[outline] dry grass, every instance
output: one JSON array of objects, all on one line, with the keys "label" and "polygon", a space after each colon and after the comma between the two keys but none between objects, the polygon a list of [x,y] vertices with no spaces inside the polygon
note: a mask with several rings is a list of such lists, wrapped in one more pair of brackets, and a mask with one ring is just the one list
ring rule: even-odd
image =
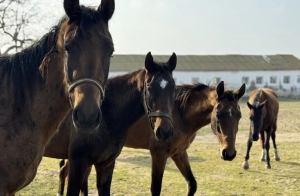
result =
[{"label": "dry grass", "polygon": [[[299,118],[300,108],[300,101],[290,100],[280,100],[280,111],[278,119],[278,131],[277,138],[279,155],[282,161],[276,162],[272,156],[271,163],[272,169],[265,169],[265,163],[259,162],[260,155],[261,151],[258,143],[254,143],[250,156],[250,169],[246,171],[242,167],[243,159],[246,149],[246,142],[249,123],[245,100],[240,103],[243,116],[240,122],[239,130],[236,147],[238,152],[237,157],[231,162],[225,162],[219,156],[217,140],[211,131],[209,126],[199,131],[198,136],[188,151],[193,172],[197,179],[198,185],[198,190],[196,195],[281,195],[300,195],[300,160],[299,156],[300,132],[300,122]],[[149,152],[145,150],[139,150],[124,148],[122,153],[117,160],[112,183],[111,194],[119,196],[124,195],[150,195],[151,167],[151,160]],[[15,195],[56,195],[58,184],[58,160],[54,159],[44,158],[39,168],[38,173],[34,181],[27,187],[21,191]],[[163,182],[162,195],[186,195],[187,190],[187,186],[185,181],[173,162],[169,160],[166,167]],[[95,175],[94,170],[89,180],[90,195],[97,195],[95,187]],[[271,148],[271,154],[273,154],[273,148]]]}]

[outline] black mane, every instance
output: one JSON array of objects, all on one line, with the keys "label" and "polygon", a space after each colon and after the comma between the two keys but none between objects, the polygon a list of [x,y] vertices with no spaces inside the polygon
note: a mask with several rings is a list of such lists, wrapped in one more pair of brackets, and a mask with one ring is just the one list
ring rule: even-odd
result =
[{"label": "black mane", "polygon": [[[18,103],[23,103],[25,94],[24,89],[25,86],[28,87],[29,93],[32,94],[33,92],[34,84],[40,83],[42,82],[42,78],[38,68],[44,58],[55,46],[57,34],[59,27],[55,26],[45,35],[38,41],[29,47],[15,54],[8,56],[0,57],[0,78],[1,84],[4,77],[7,76],[7,91],[13,90],[14,94],[14,99],[16,99]],[[10,89],[10,83],[12,83],[12,89]]]}]

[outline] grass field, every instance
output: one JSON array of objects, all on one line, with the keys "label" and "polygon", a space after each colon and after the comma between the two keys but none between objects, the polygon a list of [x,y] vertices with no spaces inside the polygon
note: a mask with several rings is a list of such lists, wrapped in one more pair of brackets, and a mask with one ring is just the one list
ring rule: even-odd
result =
[{"label": "grass field", "polygon": [[[251,151],[249,163],[250,165],[250,170],[244,170],[242,167],[246,150],[246,145],[249,123],[245,99],[240,102],[242,114],[237,140],[236,148],[238,152],[236,158],[231,162],[226,162],[221,159],[219,155],[219,146],[215,137],[208,126],[200,130],[197,137],[191,146],[188,151],[192,169],[198,183],[198,190],[196,194],[200,196],[213,195],[286,195],[300,195],[300,158],[299,154],[300,146],[300,101],[280,99],[280,110],[278,120],[277,144],[279,155],[282,161],[276,162],[273,157],[273,148],[270,149],[272,169],[265,169],[265,163],[258,161],[261,155],[261,151],[258,142],[254,143]],[[124,195],[133,196],[146,195],[150,195],[151,169],[151,158],[148,150],[137,150],[128,148],[124,148],[116,163],[111,190],[111,194],[119,196]],[[16,194],[25,196],[38,195],[56,195],[58,184],[58,164],[59,160],[55,159],[44,158],[39,167],[37,175],[33,182],[28,186]],[[176,167],[172,160],[168,160],[162,186],[162,195],[169,196],[186,195],[187,191],[187,186],[185,181]],[[96,177],[93,171],[89,179],[89,189],[90,195],[97,195],[95,180]]]}]

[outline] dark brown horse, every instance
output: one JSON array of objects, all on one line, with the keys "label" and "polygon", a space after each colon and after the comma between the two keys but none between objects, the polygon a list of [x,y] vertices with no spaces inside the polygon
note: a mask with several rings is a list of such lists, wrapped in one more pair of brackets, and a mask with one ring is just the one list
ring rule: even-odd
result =
[{"label": "dark brown horse", "polygon": [[[198,130],[210,123],[213,131],[219,141],[220,147],[220,155],[223,160],[233,160],[236,155],[235,145],[236,135],[241,114],[238,101],[243,95],[245,91],[245,85],[243,85],[236,91],[224,90],[224,84],[222,81],[217,87],[213,86],[208,86],[203,84],[185,85],[179,86],[176,95],[176,100],[173,111],[173,121],[174,131],[173,136],[164,142],[158,142],[151,128],[148,124],[148,120],[146,114],[129,129],[128,136],[124,146],[135,148],[149,149],[152,157],[152,178],[151,189],[152,195],[160,195],[162,180],[167,158],[171,157],[186,180],[188,184],[188,195],[194,195],[197,189],[197,183],[191,169],[188,158],[187,150],[195,138]],[[67,175],[68,162],[61,161],[60,182],[63,183]],[[81,188],[87,191],[87,187]]]},{"label": "dark brown horse", "polygon": [[245,158],[245,162],[243,164],[244,169],[249,169],[249,162],[248,164],[250,150],[252,146],[252,142],[258,140],[260,134],[260,143],[262,150],[262,154],[261,161],[266,161],[266,168],[271,169],[269,151],[270,145],[269,143],[270,137],[272,138],[274,150],[275,160],[279,161],[280,159],[277,152],[276,141],[277,118],[278,114],[279,106],[278,99],[276,93],[270,89],[266,88],[259,88],[261,89],[256,89],[251,92],[247,104],[249,109],[250,123],[250,127],[249,136],[247,144],[247,150]]},{"label": "dark brown horse", "polygon": [[14,55],[0,58],[0,160],[0,196],[13,195],[17,191],[29,184],[35,176],[37,168],[43,156],[43,152],[47,143],[73,105],[73,120],[77,130],[83,133],[89,133],[97,130],[101,119],[100,107],[104,96],[104,85],[106,84],[110,62],[110,57],[114,49],[112,39],[108,29],[108,22],[114,11],[114,0],[103,0],[97,11],[79,5],[79,0],[64,0],[64,8],[67,15],[49,32],[35,44]]},{"label": "dark brown horse", "polygon": [[[145,68],[120,76],[115,77],[108,80],[106,88],[106,96],[102,105],[103,119],[96,135],[80,136],[74,129],[71,122],[71,115],[68,115],[66,119],[61,125],[57,133],[52,139],[45,151],[44,156],[55,158],[69,159],[70,166],[67,195],[72,196],[79,194],[82,184],[88,183],[85,180],[88,175],[87,171],[94,165],[97,173],[97,186],[99,195],[110,195],[110,188],[115,161],[123,148],[128,132],[128,128],[144,114],[146,113],[150,125],[154,131],[157,140],[165,141],[173,133],[172,116],[172,112],[175,99],[175,84],[171,73],[175,69],[177,60],[175,54],[172,55],[167,63],[160,63],[153,61],[152,53],[148,53],[145,62]],[[65,135],[69,132],[69,136]]]}]

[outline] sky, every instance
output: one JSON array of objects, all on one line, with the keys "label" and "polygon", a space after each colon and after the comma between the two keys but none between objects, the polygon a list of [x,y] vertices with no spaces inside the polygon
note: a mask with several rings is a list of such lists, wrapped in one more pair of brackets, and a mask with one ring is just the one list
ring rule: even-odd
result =
[{"label": "sky", "polygon": [[[300,0],[115,0],[116,8],[113,16],[109,23],[109,28],[112,35],[115,47],[115,54],[145,54],[150,51],[154,54],[160,54],[169,55],[174,52],[178,55],[185,55],[189,54],[198,55],[210,55],[239,54],[260,55],[291,54],[300,58]],[[55,25],[64,12],[62,5],[63,0],[46,0],[55,4],[59,7],[51,12],[55,17],[51,21]],[[87,6],[91,5],[95,6],[100,4],[100,0],[81,0],[80,3]]]},{"label": "sky", "polygon": [[149,50],[154,54],[166,54],[170,55],[173,52],[180,54],[210,55],[217,54],[244,54],[259,55],[282,54],[292,54],[300,58],[300,0],[181,0],[116,0],[116,8],[115,13],[110,23],[110,29],[115,45],[115,53],[124,54],[146,54]]}]

